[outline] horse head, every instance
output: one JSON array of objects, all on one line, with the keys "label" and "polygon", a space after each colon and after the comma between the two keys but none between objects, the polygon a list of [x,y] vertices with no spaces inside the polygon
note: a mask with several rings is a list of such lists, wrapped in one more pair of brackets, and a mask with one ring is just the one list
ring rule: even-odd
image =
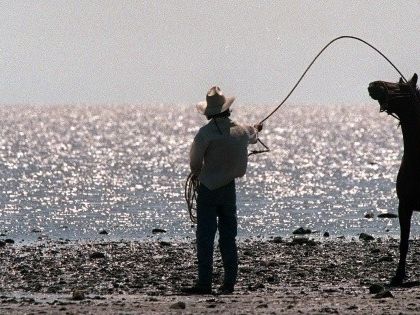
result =
[{"label": "horse head", "polygon": [[404,82],[402,78],[396,83],[381,81],[375,81],[370,83],[368,88],[369,94],[373,99],[378,101],[380,105],[380,112],[384,111],[393,116],[399,118],[405,114],[411,115],[418,111],[416,104],[420,106],[420,97],[418,89],[416,87],[418,77],[415,73],[412,78],[408,82]]}]

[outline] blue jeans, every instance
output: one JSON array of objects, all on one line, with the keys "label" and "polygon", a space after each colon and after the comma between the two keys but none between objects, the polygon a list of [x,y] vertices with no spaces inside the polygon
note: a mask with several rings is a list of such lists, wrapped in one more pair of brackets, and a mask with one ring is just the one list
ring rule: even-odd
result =
[{"label": "blue jeans", "polygon": [[210,190],[201,183],[198,189],[197,204],[197,228],[196,232],[197,244],[198,272],[198,284],[204,286],[211,286],[212,281],[214,240],[217,229],[219,230],[219,246],[222,258],[224,269],[224,284],[233,286],[236,282],[238,267],[238,259],[236,242],[235,238],[237,234],[236,194],[234,180],[228,184],[220,188],[214,190]]}]

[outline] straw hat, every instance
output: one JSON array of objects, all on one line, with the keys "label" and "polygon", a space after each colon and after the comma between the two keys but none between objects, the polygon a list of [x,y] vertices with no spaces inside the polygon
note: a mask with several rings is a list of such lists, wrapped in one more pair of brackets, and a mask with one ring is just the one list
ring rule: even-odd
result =
[{"label": "straw hat", "polygon": [[196,105],[197,110],[202,114],[208,116],[212,116],[223,112],[227,110],[231,106],[235,99],[235,97],[225,97],[221,89],[217,86],[212,86],[207,93],[206,97],[206,101],[201,102]]}]

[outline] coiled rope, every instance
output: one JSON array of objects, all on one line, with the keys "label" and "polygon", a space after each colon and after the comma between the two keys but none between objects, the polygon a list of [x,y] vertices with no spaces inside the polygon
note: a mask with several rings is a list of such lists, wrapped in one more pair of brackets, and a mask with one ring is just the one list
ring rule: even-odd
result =
[{"label": "coiled rope", "polygon": [[199,184],[199,180],[198,179],[194,174],[190,173],[187,178],[186,183],[185,181],[184,192],[185,198],[187,205],[188,210],[190,219],[193,224],[197,223],[197,219],[196,210],[197,210],[196,205],[197,192]]},{"label": "coiled rope", "polygon": [[[309,70],[320,56],[330,45],[339,40],[344,39],[351,39],[356,40],[363,43],[371,48],[375,51],[387,61],[398,73],[406,84],[407,80],[397,67],[378,49],[371,44],[364,40],[360,38],[355,36],[344,35],[335,38],[325,45],[315,57],[307,67],[296,83],[290,91],[277,107],[276,107],[264,118],[259,122],[259,125],[263,123],[273,115],[288,99],[295,90],[305,76]],[[185,198],[186,200],[190,218],[193,223],[196,223],[196,203],[197,191],[199,184],[198,178],[192,174],[189,174],[184,187],[185,191]],[[257,151],[251,151],[250,155],[260,153],[269,152],[270,150],[265,144],[258,139],[259,143],[263,145],[265,149]]]}]

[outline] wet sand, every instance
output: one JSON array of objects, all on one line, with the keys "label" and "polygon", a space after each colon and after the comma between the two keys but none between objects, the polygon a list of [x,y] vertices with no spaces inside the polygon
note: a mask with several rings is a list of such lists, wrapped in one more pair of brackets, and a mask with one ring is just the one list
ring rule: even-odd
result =
[{"label": "wet sand", "polygon": [[[321,241],[299,238],[291,239],[270,241],[244,240],[239,242],[239,255],[240,259],[238,285],[233,295],[184,296],[180,294],[179,288],[193,283],[196,275],[195,247],[193,243],[153,241],[143,242],[101,242],[89,243],[61,241],[39,242],[27,245],[6,244],[0,248],[0,313],[20,314],[25,313],[102,314],[169,313],[221,313],[244,314],[254,313],[321,314],[333,313],[352,314],[416,314],[420,313],[420,275],[420,240],[411,241],[408,262],[409,280],[404,287],[390,288],[386,286],[398,260],[398,241],[390,239],[369,241],[328,239]],[[222,269],[220,255],[216,249],[214,275],[215,289],[222,283]]]}]

